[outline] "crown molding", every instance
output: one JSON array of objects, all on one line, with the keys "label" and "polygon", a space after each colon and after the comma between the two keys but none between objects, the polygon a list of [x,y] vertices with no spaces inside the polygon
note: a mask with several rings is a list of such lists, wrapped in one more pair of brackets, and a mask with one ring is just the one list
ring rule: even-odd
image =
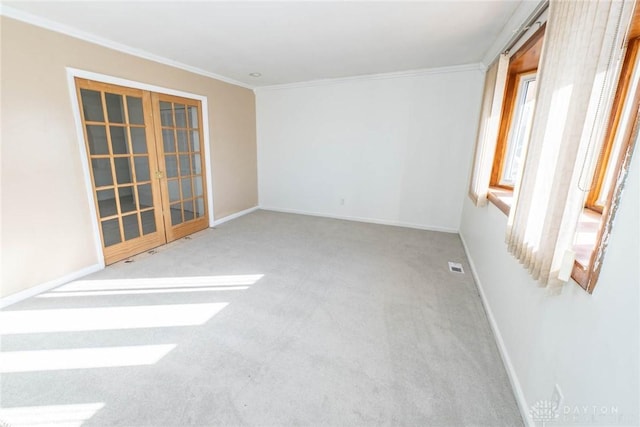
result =
[{"label": "crown molding", "polygon": [[127,54],[186,71],[249,89],[254,89],[254,86],[220,75],[170,59],[148,52],[144,50],[135,48],[116,42],[76,29],[63,24],[0,4],[0,15],[75,38]]},{"label": "crown molding", "polygon": [[525,22],[544,0],[525,0],[520,3],[498,35],[492,45],[485,53],[481,62],[487,67],[497,58],[511,38],[515,35]]},{"label": "crown molding", "polygon": [[450,73],[472,71],[486,71],[486,66],[482,63],[473,63],[461,65],[420,69],[385,73],[373,74],[327,79],[321,79],[301,82],[255,87],[253,92],[288,89],[312,87],[338,84],[361,81],[390,79],[412,77],[416,77],[428,75]]},{"label": "crown molding", "polygon": [[260,86],[252,85],[242,82],[195,67],[139,49],[135,48],[100,37],[45,18],[40,17],[5,5],[0,3],[0,15],[91,43],[134,56],[224,82],[256,91],[275,90],[310,87],[345,83],[357,81],[375,80],[422,76],[426,75],[469,71],[478,70],[482,71],[486,70],[486,65],[481,62],[461,65],[383,73],[314,80],[300,82]]}]

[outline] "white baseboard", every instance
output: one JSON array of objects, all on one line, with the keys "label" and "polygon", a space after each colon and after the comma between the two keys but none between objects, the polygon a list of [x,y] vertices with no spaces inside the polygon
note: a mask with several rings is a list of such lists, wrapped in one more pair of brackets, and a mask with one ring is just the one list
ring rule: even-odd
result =
[{"label": "white baseboard", "polygon": [[260,207],[256,206],[251,208],[238,212],[235,213],[214,221],[212,227],[214,227],[220,225],[224,223],[240,217],[246,215],[255,211],[259,209],[259,208]]},{"label": "white baseboard", "polygon": [[398,221],[383,220],[370,218],[361,217],[345,216],[314,212],[300,210],[280,208],[260,206],[259,208],[262,210],[277,212],[314,216],[335,219],[368,223],[403,227],[424,230],[451,233],[458,233],[457,229],[435,226],[431,226],[409,223]]},{"label": "white baseboard", "polygon": [[[34,286],[19,292],[0,298],[0,309],[44,292],[74,280],[100,270],[104,268],[104,266],[99,264],[95,264],[90,266],[66,275],[57,279],[52,280],[42,284]],[[260,208],[257,206],[232,214],[214,222],[212,226],[216,226],[237,218],[255,211]]]},{"label": "white baseboard", "polygon": [[472,275],[476,284],[478,290],[493,333],[498,348],[512,388],[514,392],[521,415],[526,426],[531,427],[535,427],[535,424],[529,412],[529,408],[516,372],[511,362],[509,354],[490,306],[483,289],[482,283],[477,273],[474,262],[470,255],[466,242],[461,232],[460,237],[470,266]]},{"label": "white baseboard", "polygon": [[15,293],[2,298],[0,298],[0,308],[4,308],[8,306],[31,297],[67,283],[92,273],[100,270],[105,267],[99,264],[94,264],[61,277],[29,288]]}]

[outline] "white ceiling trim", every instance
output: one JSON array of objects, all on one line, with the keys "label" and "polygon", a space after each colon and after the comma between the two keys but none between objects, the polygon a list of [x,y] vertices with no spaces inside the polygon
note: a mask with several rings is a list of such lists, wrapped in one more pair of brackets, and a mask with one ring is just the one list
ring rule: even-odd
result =
[{"label": "white ceiling trim", "polygon": [[299,88],[338,84],[356,81],[376,80],[422,76],[427,75],[458,72],[473,71],[483,71],[487,68],[481,62],[461,65],[413,70],[363,75],[328,79],[321,79],[302,82],[266,86],[262,86],[254,88],[254,92],[274,90],[278,90]]},{"label": "white ceiling trim", "polygon": [[0,15],[4,16],[69,36],[121,52],[145,59],[207,77],[235,85],[254,90],[254,86],[195,67],[138,49],[78,30],[68,26],[25,12],[0,4]]},{"label": "white ceiling trim", "polygon": [[504,49],[513,36],[517,33],[525,22],[544,0],[540,0],[538,1],[522,1],[502,30],[492,45],[485,54],[482,61],[487,67],[493,62]]}]

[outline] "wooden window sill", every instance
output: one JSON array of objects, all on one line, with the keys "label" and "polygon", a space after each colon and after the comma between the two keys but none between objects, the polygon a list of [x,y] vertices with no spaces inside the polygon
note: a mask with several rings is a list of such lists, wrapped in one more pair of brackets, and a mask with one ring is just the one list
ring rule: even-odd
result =
[{"label": "wooden window sill", "polygon": [[602,214],[596,211],[584,208],[580,217],[576,232],[576,240],[573,248],[575,253],[575,260],[571,277],[579,284],[586,289],[592,258],[595,251],[602,223]]},{"label": "wooden window sill", "polygon": [[[600,212],[585,208],[581,214],[576,232],[576,242],[573,248],[575,255],[575,259],[571,277],[584,288],[587,284],[589,269],[600,231],[602,220],[602,216]],[[513,192],[507,189],[495,187],[491,187],[488,193],[488,200],[507,216],[509,215],[510,209],[513,202]]]},{"label": "wooden window sill", "polygon": [[513,191],[503,188],[495,187],[491,187],[488,193],[488,200],[492,203],[508,217],[510,210],[513,200]]}]

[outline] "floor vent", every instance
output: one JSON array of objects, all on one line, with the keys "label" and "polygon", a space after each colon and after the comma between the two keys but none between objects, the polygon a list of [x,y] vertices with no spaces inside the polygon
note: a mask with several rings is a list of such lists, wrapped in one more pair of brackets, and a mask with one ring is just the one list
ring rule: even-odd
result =
[{"label": "floor vent", "polygon": [[461,263],[449,262],[448,263],[449,269],[451,272],[464,274],[464,270]]}]

